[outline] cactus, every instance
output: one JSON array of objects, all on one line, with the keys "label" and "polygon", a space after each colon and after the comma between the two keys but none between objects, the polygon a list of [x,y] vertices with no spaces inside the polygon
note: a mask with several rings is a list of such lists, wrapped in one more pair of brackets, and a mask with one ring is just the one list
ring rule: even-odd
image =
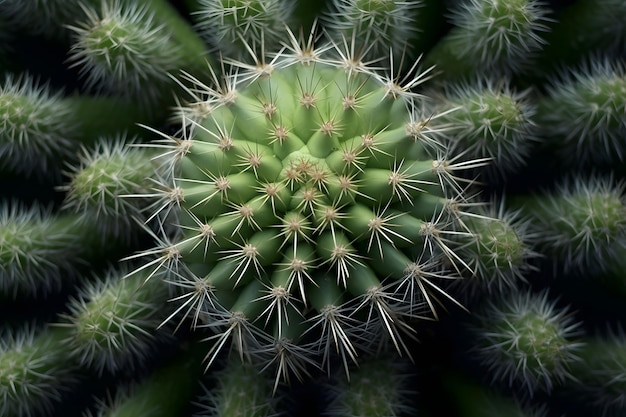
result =
[{"label": "cactus", "polygon": [[626,242],[624,238],[625,228],[625,209],[623,199],[623,185],[621,181],[615,181],[611,178],[599,176],[585,177],[580,176],[573,179],[560,180],[554,192],[545,192],[534,197],[518,200],[530,217],[533,226],[531,230],[537,234],[536,244],[542,253],[548,254],[557,267],[566,271],[581,274],[603,271],[610,268]]},{"label": "cactus", "polygon": [[526,165],[535,141],[539,141],[537,124],[534,120],[536,111],[535,106],[529,98],[531,90],[517,91],[502,80],[495,81],[489,78],[444,85],[440,91],[435,93],[439,98],[441,116],[432,122],[437,126],[441,126],[438,133],[454,153],[468,159],[490,158],[490,164],[479,171],[481,178],[495,183]]},{"label": "cactus", "polygon": [[0,290],[4,299],[9,298],[42,296],[59,290],[73,279],[85,253],[80,235],[70,232],[78,223],[77,217],[52,214],[51,209],[37,205],[27,208],[16,202],[12,204],[6,202],[0,206]]},{"label": "cactus", "polygon": [[245,59],[250,58],[250,51],[260,51],[267,45],[275,45],[281,42],[284,27],[289,24],[295,3],[290,1],[280,0],[258,0],[252,1],[230,0],[197,0],[192,14],[196,23],[197,31],[215,48],[227,56],[238,59]]},{"label": "cactus", "polygon": [[365,59],[379,59],[390,54],[395,58],[404,57],[406,53],[411,51],[413,43],[419,35],[420,30],[417,22],[420,10],[424,6],[421,1],[382,1],[360,0],[332,0],[329,9],[323,16],[325,26],[328,30],[331,38],[350,45],[353,52],[360,51]]},{"label": "cactus", "polygon": [[370,417],[377,417],[403,415],[411,415],[416,412],[416,392],[409,382],[411,375],[410,366],[404,361],[394,358],[382,357],[373,359],[369,358],[365,359],[358,369],[352,372],[349,381],[343,378],[325,384],[326,394],[329,399],[324,415],[330,417],[355,417],[359,416]]},{"label": "cactus", "polygon": [[243,364],[238,359],[228,360],[226,366],[213,374],[214,383],[204,383],[202,394],[198,396],[194,402],[197,408],[193,415],[195,417],[205,417],[217,415],[227,417],[235,416],[250,417],[265,417],[279,415],[275,412],[279,397],[272,395],[272,389],[273,381],[265,375],[252,366]]},{"label": "cactus", "polygon": [[37,326],[31,325],[19,330],[4,331],[0,340],[0,412],[5,416],[14,416],[37,415],[43,413],[50,413],[53,409],[54,405],[59,403],[79,382],[78,367],[65,353],[65,347],[62,341],[65,333],[60,329],[48,329]]},{"label": "cactus", "polygon": [[611,331],[606,334],[586,338],[586,344],[580,353],[581,363],[574,366],[573,373],[578,378],[578,382],[573,389],[583,398],[587,408],[592,404],[592,409],[602,410],[602,416],[610,416],[623,414],[626,407],[626,398],[625,394],[626,382],[626,362],[625,358],[626,350],[626,338],[622,329]]},{"label": "cactus", "polygon": [[576,361],[580,360],[577,354],[583,344],[575,339],[581,335],[580,324],[576,322],[567,308],[557,307],[554,301],[549,300],[547,292],[534,294],[527,290],[519,290],[488,305],[483,311],[478,313],[474,319],[478,324],[474,332],[475,343],[474,348],[478,360],[489,370],[494,384],[503,383],[513,387],[520,387],[531,396],[540,391],[550,392],[554,386],[575,378],[570,369]]},{"label": "cactus", "polygon": [[150,357],[154,348],[172,338],[168,331],[155,332],[169,312],[163,306],[167,299],[168,293],[165,283],[158,281],[152,281],[144,286],[144,279],[140,274],[128,279],[122,279],[126,271],[110,270],[104,276],[86,284],[81,290],[79,295],[68,303],[69,313],[61,315],[55,325],[66,329],[67,335],[63,342],[69,347],[70,353],[82,367],[94,369],[100,374],[104,372],[115,373],[130,373],[142,368],[142,364]]},{"label": "cactus", "polygon": [[[309,362],[315,351],[299,351],[309,338],[326,352],[337,351],[354,361],[360,345],[392,342],[399,351],[406,350],[400,334],[413,331],[404,323],[417,317],[426,299],[432,309],[430,293],[452,299],[436,283],[453,275],[441,271],[444,259],[458,269],[467,267],[445,236],[458,233],[453,227],[456,219],[441,210],[413,214],[423,197],[464,199],[456,171],[484,164],[483,158],[457,164],[430,147],[432,139],[423,140],[425,116],[416,111],[421,96],[414,89],[426,76],[426,72],[400,79],[393,68],[378,72],[334,43],[335,55],[325,46],[318,47],[288,32],[292,44],[269,62],[257,56],[258,67],[234,66],[219,88],[205,91],[211,111],[205,119],[185,121],[188,138],[174,138],[163,158],[173,158],[167,165],[177,169],[171,178],[162,177],[163,223],[170,225],[174,214],[179,229],[160,239],[169,246],[147,250],[164,254],[154,262],[175,272],[179,287],[205,286],[209,293],[197,293],[196,315],[217,333],[219,348],[231,337],[241,356],[257,356],[267,363],[278,362],[280,373],[299,368],[298,361]],[[311,321],[322,328],[322,335],[307,331]],[[215,358],[217,349],[209,353],[209,363]],[[183,115],[193,112],[190,108],[178,112]]]},{"label": "cactus", "polygon": [[549,30],[547,24],[552,20],[548,17],[551,11],[540,1],[532,0],[467,0],[458,2],[450,12],[453,29],[429,52],[426,63],[431,64],[439,64],[447,79],[455,80],[464,79],[468,80],[482,73],[482,69],[489,68],[492,78],[507,77],[522,71],[528,67],[545,42],[543,34]]},{"label": "cactus", "polygon": [[[570,165],[586,167],[604,165],[618,168],[626,156],[622,138],[626,133],[626,122],[623,116],[626,111],[626,82],[623,63],[605,58],[596,57],[585,62],[578,68],[565,71],[549,85],[548,96],[541,100],[538,113],[542,128],[541,136],[545,137],[547,149],[554,149],[554,153]],[[557,112],[549,111],[554,108],[562,109]],[[586,151],[592,147],[594,152]]]}]

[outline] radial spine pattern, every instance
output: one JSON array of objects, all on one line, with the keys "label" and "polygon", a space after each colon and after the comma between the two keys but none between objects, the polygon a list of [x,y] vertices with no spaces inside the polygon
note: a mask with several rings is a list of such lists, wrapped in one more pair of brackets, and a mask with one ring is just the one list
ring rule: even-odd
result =
[{"label": "radial spine pattern", "polygon": [[177,139],[163,134],[167,145],[165,166],[172,167],[171,178],[162,178],[162,199],[157,208],[163,225],[179,224],[175,231],[158,236],[159,246],[145,253],[157,256],[142,269],[151,268],[154,275],[166,273],[170,282],[181,290],[179,312],[193,318],[194,325],[215,331],[209,362],[230,342],[240,356],[273,366],[280,377],[303,373],[307,363],[322,367],[337,353],[346,368],[361,351],[375,349],[382,343],[392,343],[401,354],[406,352],[403,335],[415,332],[407,323],[415,319],[432,316],[438,303],[451,298],[441,286],[469,266],[457,256],[449,234],[470,234],[455,223],[458,214],[450,207],[460,207],[465,186],[455,172],[485,163],[481,159],[457,163],[446,159],[444,149],[428,136],[431,114],[420,114],[424,98],[413,90],[430,74],[412,69],[413,77],[399,78],[392,67],[382,71],[365,65],[357,55],[328,44],[314,47],[314,37],[298,39],[290,32],[291,44],[279,53],[256,59],[257,67],[234,65],[223,79],[216,75],[216,88],[189,89],[190,95],[204,99],[179,110],[184,128]]}]

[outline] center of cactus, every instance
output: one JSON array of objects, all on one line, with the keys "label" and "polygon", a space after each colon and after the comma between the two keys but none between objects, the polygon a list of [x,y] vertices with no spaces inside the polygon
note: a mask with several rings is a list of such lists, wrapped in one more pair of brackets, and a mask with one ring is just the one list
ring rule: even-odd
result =
[{"label": "center of cactus", "polygon": [[427,138],[429,114],[425,118],[416,110],[423,108],[422,97],[410,90],[421,82],[422,73],[407,82],[364,65],[356,55],[341,52],[337,45],[316,49],[293,39],[292,46],[273,56],[270,64],[259,58],[255,67],[236,62],[219,87],[202,91],[206,99],[181,110],[189,139],[177,141],[177,172],[170,187],[180,191],[175,244],[180,259],[173,281],[181,288],[205,288],[180,297],[203,325],[217,331],[218,342],[210,355],[211,361],[229,337],[242,356],[273,354],[268,362],[280,361],[282,372],[298,369],[293,360],[309,361],[319,353],[326,363],[333,352],[355,360],[358,349],[369,349],[380,343],[391,342],[399,349],[405,349],[399,334],[413,331],[405,322],[424,316],[424,310],[432,310],[442,294],[449,298],[435,283],[437,278],[450,278],[443,270],[458,261],[445,236],[453,228],[448,202],[461,194],[450,161],[431,157],[433,140]]}]

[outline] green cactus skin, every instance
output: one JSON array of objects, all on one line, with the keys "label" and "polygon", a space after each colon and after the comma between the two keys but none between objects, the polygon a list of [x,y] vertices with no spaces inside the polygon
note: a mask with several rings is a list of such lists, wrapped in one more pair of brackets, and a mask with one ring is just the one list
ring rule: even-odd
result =
[{"label": "green cactus skin", "polygon": [[169,338],[169,331],[156,331],[168,314],[168,309],[163,307],[170,295],[165,282],[153,280],[146,283],[145,278],[138,274],[125,278],[126,270],[110,269],[95,281],[86,283],[81,289],[79,295],[68,303],[69,313],[61,315],[55,325],[67,329],[67,336],[64,342],[70,355],[82,366],[95,370],[99,373],[130,373],[142,368],[142,363]]},{"label": "green cactus skin", "polygon": [[473,317],[474,328],[473,333],[474,346],[471,350],[476,354],[476,358],[489,373],[493,384],[503,383],[527,393],[531,396],[538,392],[550,392],[554,387],[574,378],[571,372],[572,365],[580,359],[577,355],[583,345],[579,339],[581,322],[576,322],[567,307],[558,307],[555,302],[549,299],[547,291],[538,294],[534,294],[528,290],[515,290],[506,296],[492,301]]},{"label": "green cactus skin", "polygon": [[545,138],[545,147],[553,152],[569,166],[586,168],[600,166],[620,169],[626,157],[626,146],[623,139],[626,134],[626,75],[623,62],[610,60],[606,58],[594,58],[582,64],[579,68],[563,71],[549,83],[547,96],[539,100],[537,119],[541,126],[541,136]]},{"label": "green cactus skin", "polygon": [[72,358],[67,355],[66,347],[62,340],[65,336],[64,330],[60,329],[47,328],[41,329],[34,326],[29,326],[20,330],[5,332],[0,336],[0,414],[9,417],[16,417],[36,415],[50,415],[53,408],[79,383],[78,370]]},{"label": "green cactus skin", "polygon": [[276,407],[280,397],[273,394],[273,381],[263,374],[258,372],[257,368],[244,364],[237,359],[227,360],[225,368],[216,371],[211,374],[212,384],[204,384],[202,394],[195,399],[194,404],[198,410],[193,413],[193,417],[211,417],[215,416],[226,417],[262,417],[277,416]]},{"label": "green cactus skin", "polygon": [[343,378],[324,384],[330,400],[323,414],[328,417],[379,417],[413,415],[417,412],[416,401],[417,393],[409,381],[411,377],[411,367],[407,362],[396,358],[382,357],[373,359],[369,358],[363,360],[357,369],[351,371],[349,381]]},{"label": "green cactus skin", "polygon": [[543,1],[529,0],[465,0],[460,2],[452,9],[450,16],[454,27],[427,55],[425,61],[428,65],[436,65],[443,73],[442,77],[448,80],[472,79],[483,74],[486,68],[494,79],[520,72],[528,66],[534,54],[541,50],[545,42],[543,37],[548,28],[547,24],[552,20],[548,16],[550,12]]},{"label": "green cactus skin", "polygon": [[[338,45],[314,47],[312,37],[298,40],[290,31],[291,45],[268,63],[259,57],[257,68],[234,67],[218,88],[203,91],[208,117],[186,119],[182,138],[169,139],[170,148],[163,154],[177,170],[170,179],[163,177],[161,207],[168,218],[177,211],[179,230],[159,238],[161,245],[145,253],[158,255],[145,268],[176,270],[180,287],[205,288],[181,296],[201,311],[193,313],[214,330],[224,327],[209,362],[230,337],[243,357],[259,351],[260,362],[280,363],[279,369],[300,369],[293,361],[309,362],[316,352],[310,348],[300,351],[307,339],[354,359],[354,342],[368,340],[371,345],[386,341],[403,350],[400,333],[411,332],[407,323],[424,304],[422,292],[446,293],[436,283],[444,259],[460,268],[466,267],[447,242],[455,219],[440,212],[426,211],[423,219],[410,214],[428,196],[464,199],[458,171],[483,165],[485,160],[470,160],[457,164],[440,151],[428,148],[435,140],[425,138],[428,115],[419,114],[421,95],[413,91],[428,73],[402,78],[394,70],[376,71]],[[335,331],[316,341],[313,332],[305,336],[300,329],[313,326]],[[315,291],[324,276],[330,276],[326,291]],[[339,316],[322,314],[331,307],[347,311]],[[396,259],[393,269],[380,268],[383,260]],[[429,276],[430,285],[420,285],[422,269]],[[195,114],[193,106],[179,111],[180,115]],[[363,324],[348,325],[343,315]]]}]

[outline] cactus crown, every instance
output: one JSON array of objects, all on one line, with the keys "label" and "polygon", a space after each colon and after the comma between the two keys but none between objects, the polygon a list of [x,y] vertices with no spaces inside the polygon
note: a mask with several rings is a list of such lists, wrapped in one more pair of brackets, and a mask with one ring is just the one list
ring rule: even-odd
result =
[{"label": "cactus crown", "polygon": [[173,170],[162,179],[161,230],[176,229],[160,237],[161,246],[147,252],[161,256],[144,267],[154,266],[153,275],[166,270],[169,280],[182,291],[180,312],[192,314],[195,322],[218,332],[213,338],[218,340],[208,357],[210,363],[229,337],[243,356],[267,356],[282,375],[303,370],[303,364],[319,353],[327,363],[331,352],[339,352],[347,369],[348,358],[356,360],[357,350],[390,341],[400,350],[406,350],[399,334],[412,331],[405,321],[423,316],[425,310],[434,310],[441,296],[451,299],[437,284],[438,279],[456,276],[444,269],[468,267],[448,244],[447,233],[470,233],[457,227],[450,200],[463,201],[463,187],[455,171],[485,162],[477,159],[459,164],[446,160],[443,147],[428,135],[431,115],[425,112],[424,98],[413,89],[429,76],[413,65],[407,78],[395,74],[393,56],[386,70],[372,68],[344,42],[317,45],[315,36],[299,39],[289,31],[290,44],[277,53],[255,57],[256,66],[233,62],[225,77],[214,76],[216,88],[200,84],[186,90],[196,101],[177,111],[183,117],[180,138],[163,137],[170,141],[162,163]]}]

